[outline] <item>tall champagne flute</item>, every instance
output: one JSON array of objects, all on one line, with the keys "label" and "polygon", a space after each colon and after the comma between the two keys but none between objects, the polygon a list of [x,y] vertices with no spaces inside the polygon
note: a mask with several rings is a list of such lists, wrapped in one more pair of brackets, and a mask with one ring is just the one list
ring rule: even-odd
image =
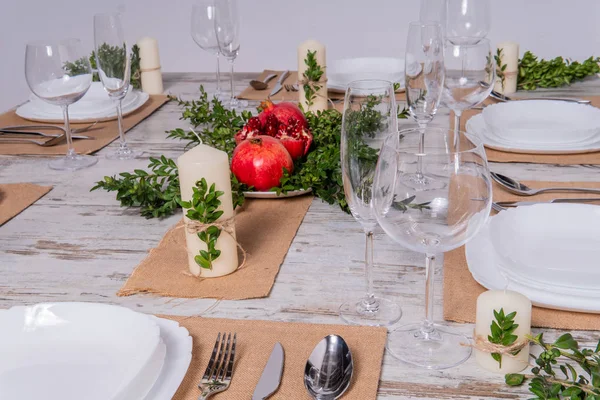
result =
[{"label": "tall champagne flute", "polygon": [[445,75],[443,98],[444,104],[454,112],[454,129],[455,133],[460,130],[461,118],[462,113],[484,101],[490,94],[493,88],[496,72],[495,63],[491,51],[489,40],[481,39],[475,44],[457,44],[449,37],[446,42],[444,55]]},{"label": "tall champagne flute", "polygon": [[219,98],[222,94],[220,72],[220,52],[216,36],[215,23],[215,0],[196,0],[192,6],[191,23],[191,35],[195,43],[202,49],[211,54],[214,54],[216,58],[216,90],[215,95]]},{"label": "tall champagne flute", "polygon": [[446,7],[445,18],[446,16],[445,28],[446,36],[456,44],[475,44],[481,39],[486,37],[490,29],[491,23],[491,0],[446,0]]},{"label": "tall champagne flute", "polygon": [[[66,138],[68,147],[66,157],[54,160],[49,163],[50,168],[58,170],[76,170],[88,167],[98,162],[97,157],[81,155],[76,154],[73,147],[68,112],[68,106],[81,99],[91,86],[92,78],[91,66],[86,52],[78,39],[68,39],[57,42],[39,41],[30,43],[26,45],[25,66],[25,76],[29,87],[34,94],[42,100],[50,104],[60,106],[63,111]],[[77,68],[68,69],[64,67],[68,63],[75,64]]]},{"label": "tall champagne flute", "polygon": [[362,226],[366,236],[365,269],[367,288],[366,294],[360,299],[342,304],[340,308],[340,317],[348,323],[365,325],[384,326],[390,325],[399,320],[402,314],[399,306],[392,301],[375,296],[373,288],[373,236],[377,223],[372,210],[372,184],[379,151],[384,137],[397,131],[397,110],[392,82],[377,80],[351,81],[346,91],[342,124],[341,149],[341,162],[343,185],[346,199],[353,216]]},{"label": "tall champagne flute", "polygon": [[[444,62],[442,28],[438,22],[419,22],[410,22],[407,41],[405,59],[405,81],[407,105],[411,116],[417,123],[422,133],[422,143],[424,143],[424,136],[428,123],[432,121],[439,107],[444,81]],[[402,178],[407,179],[407,183],[422,190],[434,188],[442,184],[426,174],[419,161],[414,175],[407,175]]]},{"label": "tall champagne flute", "polygon": [[[388,349],[392,355],[408,363],[430,369],[443,369],[463,363],[471,354],[468,337],[433,322],[434,276],[434,265],[437,255],[460,247],[472,238],[486,222],[491,208],[491,182],[484,148],[478,138],[461,132],[455,142],[451,130],[429,127],[425,130],[427,139],[423,147],[420,129],[410,129],[399,132],[400,136],[392,135],[386,139],[381,149],[373,186],[373,201],[376,218],[383,230],[401,246],[426,255],[425,272],[425,316],[424,321],[399,327],[388,335]],[[415,173],[418,160],[437,171],[437,179],[442,180],[446,183],[443,188],[422,191],[405,184],[404,176]]]},{"label": "tall champagne flute", "polygon": [[228,104],[231,109],[247,107],[247,102],[236,98],[234,84],[234,63],[239,51],[240,45],[240,34],[238,9],[236,0],[215,0],[215,29],[220,53],[227,59],[230,64],[230,82],[231,96]]},{"label": "tall champagne flute", "polygon": [[107,154],[107,158],[111,159],[126,160],[141,156],[141,152],[132,150],[127,144],[122,123],[122,101],[130,89],[131,61],[131,53],[125,40],[120,13],[108,13],[106,14],[95,14],[94,19],[95,58],[99,76],[104,88],[108,95],[116,104],[117,120],[120,142],[119,148],[112,153]]}]

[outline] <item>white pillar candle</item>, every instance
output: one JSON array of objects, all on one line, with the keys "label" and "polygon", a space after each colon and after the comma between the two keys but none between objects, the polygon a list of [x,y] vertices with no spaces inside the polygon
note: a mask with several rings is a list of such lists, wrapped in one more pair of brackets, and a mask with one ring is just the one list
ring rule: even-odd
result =
[{"label": "white pillar candle", "polygon": [[[495,320],[494,311],[504,310],[505,315],[517,311],[513,322],[519,325],[513,334],[518,336],[517,342],[524,340],[526,335],[530,334],[531,328],[531,314],[532,308],[531,301],[525,296],[519,293],[513,291],[497,290],[490,290],[481,294],[477,300],[475,335],[485,340],[491,335],[491,323]],[[479,366],[489,371],[503,374],[520,372],[529,365],[529,345],[527,345],[514,357],[507,355],[502,355],[502,363],[501,368],[498,361],[494,360],[489,352],[475,350],[475,358]]]},{"label": "white pillar candle", "polygon": [[324,69],[324,73],[320,81],[321,88],[316,92],[316,97],[310,107],[305,95],[304,89],[300,83],[299,87],[299,101],[304,111],[312,111],[314,112],[328,109],[326,74],[326,53],[325,46],[314,40],[308,40],[300,45],[298,48],[298,79],[301,83],[304,79],[303,75],[307,68],[305,61],[308,51],[316,51],[315,57],[318,64]]},{"label": "white pillar candle", "polygon": [[[226,153],[209,146],[200,144],[180,156],[177,161],[182,201],[191,201],[196,182],[204,178],[209,187],[214,183],[217,190],[225,193],[218,199],[222,202],[218,210],[223,210],[223,215],[215,222],[221,222],[234,217],[231,187],[229,160]],[[212,269],[201,268],[193,258],[202,250],[207,250],[207,245],[199,239],[197,233],[189,233],[186,227],[186,239],[188,255],[188,262],[190,271],[193,275],[205,278],[222,276],[234,272],[238,267],[238,250],[235,235],[231,235],[223,230],[216,243],[216,249],[221,251],[220,256],[212,262]],[[185,216],[188,210],[184,210],[184,219],[186,223],[190,220]]]},{"label": "white pillar candle", "polygon": [[495,91],[506,94],[515,93],[517,90],[518,64],[519,56],[519,47],[518,43],[512,42],[501,42],[497,47],[502,50],[501,57],[501,65],[497,66],[500,68],[502,65],[506,65],[506,69],[503,71],[504,75],[504,84],[503,86],[500,77],[497,77],[494,88]]},{"label": "white pillar candle", "polygon": [[160,59],[157,40],[149,37],[142,37],[137,43],[139,48],[141,76],[142,90],[149,94],[163,94],[163,86]]}]

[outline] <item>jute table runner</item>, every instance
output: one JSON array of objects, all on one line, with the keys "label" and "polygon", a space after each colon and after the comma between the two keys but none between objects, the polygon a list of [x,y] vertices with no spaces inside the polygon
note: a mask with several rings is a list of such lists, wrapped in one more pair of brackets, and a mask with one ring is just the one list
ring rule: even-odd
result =
[{"label": "jute table runner", "polygon": [[[464,246],[451,252],[445,253],[444,260],[444,292],[443,296],[444,310],[444,318],[451,321],[475,323],[476,301],[478,295],[487,290],[474,280],[468,269],[465,254]],[[595,330],[600,329],[600,314],[593,314],[547,309],[533,306],[532,326],[558,329]],[[533,188],[539,188],[556,186],[600,188],[600,182],[535,182],[523,182]],[[585,197],[594,198],[599,196],[593,194],[575,193],[550,193],[527,197],[526,201],[546,201],[561,197],[581,198]],[[493,191],[495,201],[523,201],[524,197],[511,194],[495,184]]]},{"label": "jute table runner", "polygon": [[[545,164],[571,165],[576,164],[600,164],[600,152],[593,152],[581,154],[526,154],[505,152],[493,149],[486,148],[487,157],[489,161],[506,163],[511,162],[536,163]],[[481,113],[481,110],[470,110],[463,113],[461,120],[461,130],[465,131],[466,122],[474,115]],[[594,107],[600,107],[600,96],[581,97],[590,101]],[[454,116],[451,112],[451,127],[453,127]],[[489,99],[484,104],[491,104],[495,102]]]},{"label": "jute table runner", "polygon": [[[106,146],[119,136],[116,119],[110,121],[98,122],[96,126],[89,130],[80,134],[93,137],[93,139],[79,139],[73,141],[75,151],[79,154],[90,154],[99,150]],[[0,143],[0,154],[7,155],[66,155],[67,147],[66,142],[50,147],[42,147],[34,144],[26,143]],[[123,126],[126,132],[135,126],[161,107],[165,103],[169,100],[167,95],[151,95],[149,99],[141,108],[123,118]],[[39,125],[40,123],[34,122],[21,118],[16,114],[15,110],[12,110],[0,115],[0,127],[18,125]],[[70,124],[73,130],[90,124]],[[58,131],[51,131],[50,133],[61,133]]]},{"label": "jute table runner", "polygon": [[234,300],[264,297],[268,296],[291,243],[314,197],[309,195],[288,199],[248,199],[243,207],[236,215],[235,222],[237,239],[248,255],[245,265],[232,274],[223,277],[207,279],[199,279],[189,275],[188,261],[185,240],[185,229],[182,222],[169,230],[156,248],[152,249],[149,254],[136,268],[131,276],[116,295],[126,296],[142,293],[150,293],[162,296],[184,298],[212,298]]},{"label": "jute table runner", "polygon": [[200,393],[197,386],[207,366],[218,332],[237,332],[237,346],[233,377],[229,389],[212,397],[216,400],[248,400],[254,390],[275,343],[280,341],[285,351],[283,376],[278,390],[269,400],[310,400],[303,383],[304,369],[306,361],[316,344],[324,337],[330,334],[339,334],[348,344],[354,360],[354,373],[350,387],[343,397],[344,400],[369,400],[376,399],[387,332],[386,328],[360,326],[330,325],[278,322],[166,316],[188,329],[193,339],[193,349],[192,360],[186,375],[173,400],[197,400]]},{"label": "jute table runner", "polygon": [[0,184],[0,226],[2,225],[20,213],[46,194],[52,189],[52,186],[44,186],[28,183],[15,183],[11,184]]}]

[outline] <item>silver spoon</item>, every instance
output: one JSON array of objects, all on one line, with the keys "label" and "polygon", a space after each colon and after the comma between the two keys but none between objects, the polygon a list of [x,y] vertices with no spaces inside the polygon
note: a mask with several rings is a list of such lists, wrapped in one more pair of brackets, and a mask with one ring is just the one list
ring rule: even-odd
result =
[{"label": "silver spoon", "polygon": [[[519,100],[550,100],[561,101],[572,102],[580,104],[590,104],[590,100],[586,100],[570,98],[546,97],[541,98],[533,98],[517,99]],[[518,100],[507,96],[496,91],[492,90],[490,96],[493,98],[502,102]]]},{"label": "silver spoon", "polygon": [[251,80],[249,84],[250,84],[250,86],[256,90],[264,90],[268,88],[268,83],[271,79],[275,78],[278,74],[270,74],[263,79],[265,80]]},{"label": "silver spoon", "polygon": [[580,192],[600,194],[600,189],[571,187],[553,187],[537,189],[533,189],[511,178],[504,175],[493,172],[491,172],[491,178],[508,191],[515,194],[525,196],[530,196],[546,192],[556,191],[557,192]]},{"label": "silver spoon", "polygon": [[352,378],[353,370],[353,360],[352,355],[348,346],[342,337],[337,335],[329,335],[321,340],[314,349],[308,359],[305,367],[304,380],[304,384],[310,396],[316,400],[332,400],[337,399],[342,396],[349,386]]}]

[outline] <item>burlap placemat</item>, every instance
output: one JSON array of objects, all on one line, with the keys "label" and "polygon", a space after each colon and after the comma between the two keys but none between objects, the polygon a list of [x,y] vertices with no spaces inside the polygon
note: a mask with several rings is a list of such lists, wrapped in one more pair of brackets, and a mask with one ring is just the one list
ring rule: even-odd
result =
[{"label": "burlap placemat", "polygon": [[[476,304],[477,296],[487,290],[476,282],[469,271],[466,260],[464,246],[451,252],[445,253],[444,260],[444,292],[443,296],[444,316],[446,320],[471,323],[475,322]],[[593,314],[547,309],[534,306],[532,314],[532,326],[558,329],[579,330],[600,330],[600,314]],[[594,198],[599,195],[579,193],[550,193],[533,196],[526,198],[508,193],[495,183],[493,191],[495,201],[545,201],[563,197],[581,198],[585,197]],[[600,188],[600,182],[551,182],[525,181],[527,185],[533,188],[556,186]]]},{"label": "burlap placemat", "polygon": [[[96,126],[89,130],[80,134],[92,137],[94,139],[81,139],[73,141],[75,151],[79,154],[90,154],[101,149],[119,137],[116,120],[110,121],[98,122]],[[0,143],[0,154],[7,155],[62,155],[66,154],[67,146],[66,142],[50,147],[42,147],[34,144],[26,143]],[[161,107],[165,103],[169,100],[167,95],[151,95],[148,101],[141,108],[123,118],[123,128],[127,131],[135,126]],[[22,118],[17,115],[14,109],[0,115],[0,127],[18,125],[39,125],[39,123],[33,122]],[[73,130],[90,124],[70,124]],[[49,133],[61,133],[58,131],[49,131]]]},{"label": "burlap placemat", "polygon": [[189,275],[188,261],[185,240],[185,230],[181,222],[167,232],[157,247],[151,250],[149,254],[137,267],[117,295],[126,296],[141,293],[150,293],[162,296],[184,298],[212,298],[233,300],[266,297],[270,291],[291,243],[312,201],[312,195],[286,199],[248,199],[241,210],[236,213],[235,223],[237,240],[248,254],[246,264],[234,273],[223,277],[207,279],[199,279]]},{"label": "burlap placemat", "polygon": [[265,321],[259,321],[166,316],[188,329],[193,339],[192,361],[186,375],[173,400],[197,400],[200,393],[197,387],[207,366],[218,332],[237,332],[237,346],[233,377],[229,389],[213,397],[214,399],[241,400],[249,400],[260,377],[275,343],[280,341],[285,351],[283,376],[278,390],[269,400],[310,400],[303,383],[304,369],[306,361],[316,344],[324,337],[330,334],[339,334],[347,342],[352,353],[354,364],[354,372],[350,387],[343,397],[344,400],[369,400],[376,399],[387,332],[386,328],[377,327],[311,324]]},{"label": "burlap placemat", "polygon": [[[566,165],[581,164],[600,164],[600,152],[595,152],[580,154],[566,154],[562,155],[552,154],[526,154],[505,152],[493,149],[486,148],[487,157],[489,161],[506,163],[513,162]],[[465,131],[466,122],[474,115],[481,113],[481,110],[470,110],[462,113],[461,124],[461,130]],[[581,97],[590,101],[594,107],[600,107],[600,96]],[[452,128],[454,125],[454,114],[450,112],[451,124]],[[491,104],[495,102],[489,99],[483,104]]]},{"label": "burlap placemat", "polygon": [[0,226],[2,225],[20,213],[42,197],[52,189],[52,186],[44,186],[28,183],[14,183],[10,184],[0,184]]}]

